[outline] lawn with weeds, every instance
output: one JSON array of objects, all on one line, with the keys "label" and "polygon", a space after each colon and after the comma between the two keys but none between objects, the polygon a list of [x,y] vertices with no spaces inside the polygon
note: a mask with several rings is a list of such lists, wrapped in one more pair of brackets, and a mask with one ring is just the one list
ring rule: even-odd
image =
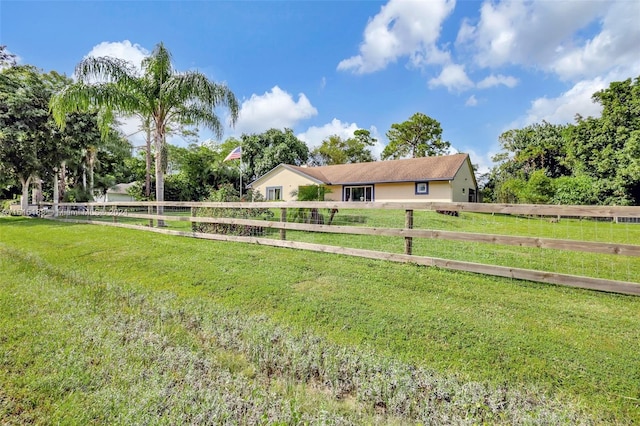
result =
[{"label": "lawn with weeds", "polygon": [[379,424],[432,423],[575,424],[640,422],[640,298],[623,296],[373,260],[236,243],[197,240],[122,229],[21,218],[0,218],[0,424],[38,423],[272,423]]},{"label": "lawn with weeds", "polygon": [[[413,255],[423,256],[516,268],[529,269],[564,274],[640,283],[640,257],[532,247],[525,247],[468,241],[454,241],[443,239],[426,239],[415,237],[413,241]],[[640,240],[640,224],[580,218],[566,218],[475,213],[462,212],[458,217],[418,210],[414,212],[414,229],[425,229],[529,237],[574,240],[579,247],[581,241],[637,245]],[[287,240],[396,253],[404,253],[404,238],[375,235],[352,235],[288,230]],[[342,209],[334,216],[333,225],[357,226],[373,228],[404,228],[404,210],[360,209]],[[261,232],[255,235],[248,232],[237,232],[232,234],[280,239],[279,231],[260,228]],[[191,231],[191,223],[184,221],[167,221],[167,227],[172,230]],[[120,223],[146,225],[148,221],[125,216],[117,218]],[[177,207],[174,211],[168,211],[167,215],[188,216],[191,210]],[[267,217],[271,220],[280,216],[278,209],[272,209]],[[202,232],[214,232],[206,230],[212,225],[205,225],[197,229]],[[112,220],[107,217],[92,217],[93,220]],[[328,210],[320,209],[326,217],[330,214]],[[206,216],[208,209],[199,209]],[[219,225],[224,228],[230,225]]]}]

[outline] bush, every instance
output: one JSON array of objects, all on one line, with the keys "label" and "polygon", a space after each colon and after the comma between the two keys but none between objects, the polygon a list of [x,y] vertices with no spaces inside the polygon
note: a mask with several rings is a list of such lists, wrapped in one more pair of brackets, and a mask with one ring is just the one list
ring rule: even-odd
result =
[{"label": "bush", "polygon": [[[272,220],[275,214],[268,208],[253,208],[239,209],[219,207],[213,208],[199,207],[194,209],[192,216],[220,218],[232,218],[262,220]],[[228,235],[245,236],[261,236],[265,235],[269,232],[268,228],[249,225],[217,223],[194,223],[191,228],[195,232],[211,233]],[[260,193],[249,190],[241,199],[237,190],[230,184],[225,184],[220,186],[217,190],[212,190],[207,200],[213,202],[242,202],[248,200],[255,202],[262,202],[264,200]]]}]

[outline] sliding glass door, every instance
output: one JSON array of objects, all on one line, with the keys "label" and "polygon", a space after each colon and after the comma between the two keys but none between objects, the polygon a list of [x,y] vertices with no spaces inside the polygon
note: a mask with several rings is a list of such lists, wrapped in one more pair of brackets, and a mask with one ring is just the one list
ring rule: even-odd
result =
[{"label": "sliding glass door", "polygon": [[368,185],[366,186],[344,186],[344,201],[352,201],[369,202],[373,201],[373,185]]}]

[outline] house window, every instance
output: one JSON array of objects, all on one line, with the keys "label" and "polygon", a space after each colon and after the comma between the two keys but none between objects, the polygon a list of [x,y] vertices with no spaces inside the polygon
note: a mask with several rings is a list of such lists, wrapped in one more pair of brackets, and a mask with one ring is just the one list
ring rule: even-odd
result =
[{"label": "house window", "polygon": [[373,201],[373,188],[372,184],[367,186],[344,186],[344,200],[346,201],[369,202]]},{"label": "house window", "polygon": [[267,187],[266,190],[266,199],[271,201],[278,200],[282,200],[282,188],[283,187],[280,186],[276,187]]},{"label": "house window", "polygon": [[415,187],[415,194],[418,195],[427,195],[429,192],[429,187],[428,182],[416,182]]}]

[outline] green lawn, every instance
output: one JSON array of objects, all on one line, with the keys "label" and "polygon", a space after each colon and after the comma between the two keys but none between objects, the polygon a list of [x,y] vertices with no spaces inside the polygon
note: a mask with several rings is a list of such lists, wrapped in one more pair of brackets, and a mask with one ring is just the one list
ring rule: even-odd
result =
[{"label": "green lawn", "polygon": [[640,299],[636,298],[387,262],[250,245],[189,239],[115,228],[58,223],[34,219],[0,217],[0,423],[156,423],[162,418],[168,424],[227,418],[294,424],[300,421],[339,423],[410,423],[423,421],[493,423],[576,423],[587,422],[640,423]]}]

